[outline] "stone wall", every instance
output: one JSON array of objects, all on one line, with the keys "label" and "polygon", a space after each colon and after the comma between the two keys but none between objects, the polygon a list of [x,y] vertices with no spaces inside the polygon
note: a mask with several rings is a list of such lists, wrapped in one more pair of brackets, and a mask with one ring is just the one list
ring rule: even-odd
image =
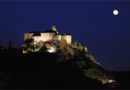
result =
[{"label": "stone wall", "polygon": [[28,39],[31,39],[33,34],[34,33],[24,33],[24,41]]},{"label": "stone wall", "polygon": [[33,36],[34,33],[24,33],[24,41],[27,39],[32,39],[30,38],[34,39],[34,42],[38,43],[40,41],[44,41],[45,42],[51,40],[57,40],[61,41],[62,40],[66,40],[67,43],[70,44],[72,43],[72,36],[70,35],[55,35],[55,33],[51,33],[47,32],[48,33],[41,33],[41,35],[39,36]]},{"label": "stone wall", "polygon": [[65,41],[69,44],[73,43],[72,42],[72,36],[70,35],[64,35],[60,38],[63,40],[67,40]]},{"label": "stone wall", "polygon": [[61,37],[63,36],[60,35],[55,35],[54,40],[56,40],[61,41]]},{"label": "stone wall", "polygon": [[41,33],[41,37],[40,35],[42,41],[46,41],[53,40],[55,33]]}]

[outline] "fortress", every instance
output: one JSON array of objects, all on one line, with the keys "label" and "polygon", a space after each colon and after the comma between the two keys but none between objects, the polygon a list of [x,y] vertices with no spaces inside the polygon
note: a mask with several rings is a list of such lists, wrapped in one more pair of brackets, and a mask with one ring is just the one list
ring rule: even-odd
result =
[{"label": "fortress", "polygon": [[52,26],[51,30],[47,30],[43,32],[30,32],[24,33],[24,41],[28,39],[33,39],[34,40],[34,44],[35,44],[41,41],[46,42],[46,41],[57,40],[59,41],[64,40],[68,43],[66,44],[71,44],[72,40],[72,36],[70,35],[65,35],[67,34],[62,35],[58,34],[56,27],[57,26]]},{"label": "fortress", "polygon": [[[30,32],[24,33],[24,43],[23,47],[27,47],[29,48],[25,48],[27,49],[22,51],[25,52],[25,53],[29,51],[30,51],[34,52],[39,50],[43,45],[43,43],[51,41],[60,41],[65,40],[67,44],[71,44],[72,42],[72,36],[70,35],[65,34],[61,35],[63,34],[58,34],[58,32],[56,28],[56,26],[52,26],[50,30],[47,30],[43,32]],[[35,47],[37,47],[38,45],[39,49],[32,49],[29,47],[27,46],[29,45]],[[50,48],[54,48],[54,46],[48,46],[50,47],[46,46],[50,49]],[[29,41],[28,43],[26,42]]]}]

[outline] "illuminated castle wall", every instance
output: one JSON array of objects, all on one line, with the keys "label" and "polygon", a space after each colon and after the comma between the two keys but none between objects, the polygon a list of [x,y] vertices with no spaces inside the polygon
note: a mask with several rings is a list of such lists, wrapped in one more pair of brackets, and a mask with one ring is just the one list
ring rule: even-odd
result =
[{"label": "illuminated castle wall", "polygon": [[24,41],[28,39],[33,39],[35,43],[34,44],[39,42],[40,41],[44,41],[44,42],[52,40],[60,40],[58,41],[64,40],[69,44],[73,43],[72,42],[72,36],[70,35],[62,35],[58,34],[58,33],[55,26],[52,26],[51,30],[50,30],[43,32],[32,32],[24,33]]}]

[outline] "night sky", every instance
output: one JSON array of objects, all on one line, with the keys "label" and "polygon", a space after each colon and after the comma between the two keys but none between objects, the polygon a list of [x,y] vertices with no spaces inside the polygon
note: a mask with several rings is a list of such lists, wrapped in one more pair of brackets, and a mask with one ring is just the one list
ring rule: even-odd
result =
[{"label": "night sky", "polygon": [[[24,32],[33,31],[43,31],[52,27],[50,26],[54,24],[56,25],[59,32],[60,33],[65,33],[70,34],[74,37],[73,38],[74,41],[78,41],[87,46],[89,51],[92,55],[94,55],[98,62],[100,62],[106,69],[113,70],[130,70],[130,39],[130,1],[123,1],[125,0],[119,1],[111,1],[113,0],[107,1],[100,0],[98,1],[94,0],[92,1],[88,0],[84,1],[77,0],[77,1],[36,1],[32,0],[34,1],[0,1],[0,39],[2,40],[2,44],[7,45],[10,39],[12,41],[14,45],[18,45],[21,46],[23,42],[23,36]],[[120,12],[117,16],[113,15],[113,10],[116,9]]]}]

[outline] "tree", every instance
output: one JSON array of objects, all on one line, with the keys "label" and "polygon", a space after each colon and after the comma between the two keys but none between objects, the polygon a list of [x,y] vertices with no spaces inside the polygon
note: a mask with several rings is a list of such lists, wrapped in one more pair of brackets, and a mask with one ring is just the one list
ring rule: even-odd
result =
[{"label": "tree", "polygon": [[34,46],[33,41],[35,40],[31,38],[32,39],[26,39],[24,42],[25,46],[29,52],[30,51],[31,51],[35,49]]}]

